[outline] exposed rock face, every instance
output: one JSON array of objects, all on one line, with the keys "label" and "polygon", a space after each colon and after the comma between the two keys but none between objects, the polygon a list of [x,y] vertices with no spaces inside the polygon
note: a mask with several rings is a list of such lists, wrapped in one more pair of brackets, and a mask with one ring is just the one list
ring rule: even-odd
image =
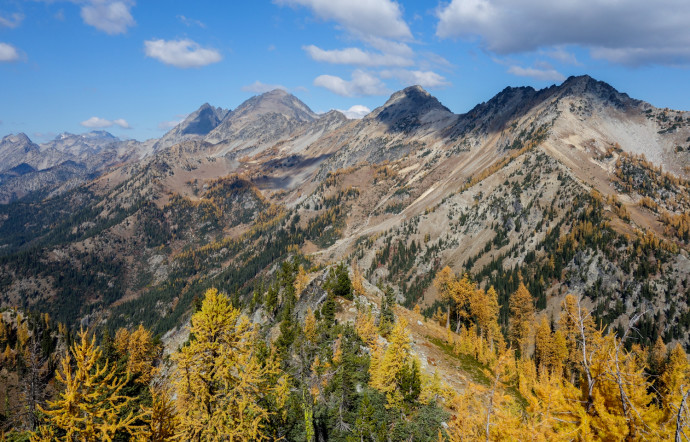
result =
[{"label": "exposed rock face", "polygon": [[200,139],[207,135],[220,124],[230,111],[219,107],[214,107],[206,103],[187,117],[183,121],[168,132],[156,143],[155,147],[156,151],[185,141],[196,139]]},{"label": "exposed rock face", "polygon": [[[652,107],[604,84],[586,76],[569,78],[561,85],[539,90],[527,87],[508,88],[464,114],[455,114],[417,85],[400,91],[361,120],[349,120],[336,110],[318,116],[294,96],[279,90],[251,98],[231,112],[205,105],[160,140],[138,144],[134,141],[53,143],[47,150],[98,159],[96,168],[82,159],[45,168],[28,160],[43,149],[18,136],[2,141],[14,154],[13,164],[0,174],[0,199],[18,197],[20,188],[31,188],[30,180],[42,180],[53,195],[69,187],[74,191],[50,202],[32,202],[23,213],[0,212],[0,253],[41,246],[42,260],[72,266],[91,260],[111,259],[99,267],[109,277],[86,278],[103,315],[119,321],[160,320],[184,316],[197,281],[249,294],[258,280],[276,270],[279,261],[296,252],[311,256],[316,264],[355,258],[368,281],[391,284],[402,302],[431,306],[436,295],[429,282],[438,268],[448,264],[455,272],[472,271],[483,284],[495,284],[505,305],[510,284],[523,276],[534,292],[539,308],[555,309],[566,291],[587,296],[592,307],[613,322],[645,307],[659,316],[662,331],[688,343],[690,338],[678,319],[690,314],[690,304],[678,293],[690,284],[689,244],[675,226],[675,219],[690,211],[690,113]],[[62,290],[48,274],[26,276],[12,269],[7,293],[18,300],[37,279],[59,300]],[[103,279],[123,286],[106,286],[107,297],[97,298]],[[51,237],[51,225],[58,225],[62,240]],[[307,291],[304,299],[319,302]],[[45,229],[34,218],[47,220]]]},{"label": "exposed rock face", "polygon": [[20,133],[15,135],[7,135],[0,140],[0,172],[6,171],[20,164],[24,163],[34,168],[38,167],[41,161],[40,151],[39,146],[33,143],[24,133]]},{"label": "exposed rock face", "polygon": [[248,99],[233,111],[229,113],[219,125],[205,137],[206,141],[218,145],[216,152],[222,155],[230,155],[234,157],[258,153],[280,141],[286,139],[305,124],[316,120],[317,116],[302,102],[294,96],[282,90],[275,90]]},{"label": "exposed rock face", "polygon": [[65,133],[58,135],[55,139],[40,145],[35,144],[23,133],[4,137],[0,144],[0,204],[7,203],[44,189],[50,194],[70,189],[96,176],[111,167],[142,159],[153,152],[153,141],[142,142],[134,140],[122,140],[105,131],[93,131],[85,134],[75,134]]}]

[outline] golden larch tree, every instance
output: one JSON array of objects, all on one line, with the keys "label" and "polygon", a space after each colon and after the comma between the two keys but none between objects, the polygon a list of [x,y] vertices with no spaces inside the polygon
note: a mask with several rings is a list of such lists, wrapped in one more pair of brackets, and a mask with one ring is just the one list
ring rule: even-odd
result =
[{"label": "golden larch tree", "polygon": [[255,349],[257,330],[246,316],[232,306],[226,296],[211,288],[205,294],[201,310],[192,316],[190,332],[194,338],[173,357],[178,366],[175,379],[179,420],[178,438],[182,440],[224,440],[228,441],[263,440],[268,438],[264,428],[270,413],[262,400],[275,389],[269,380],[278,373],[277,363],[273,360],[263,363],[258,358]]},{"label": "golden larch tree", "polygon": [[511,296],[509,303],[510,311],[511,315],[510,320],[510,334],[511,342],[520,352],[521,357],[526,357],[531,340],[535,315],[535,310],[532,296],[521,281],[518,288]]},{"label": "golden larch tree", "polygon": [[47,417],[47,423],[33,437],[34,441],[50,440],[47,435],[65,435],[59,439],[68,441],[77,440],[86,442],[97,441],[110,441],[118,434],[135,434],[140,429],[133,424],[142,417],[138,413],[131,411],[125,415],[124,411],[134,399],[123,395],[122,390],[129,380],[128,377],[120,378],[116,376],[116,372],[106,363],[100,364],[102,352],[96,344],[95,337],[90,340],[84,330],[79,333],[78,340],[71,346],[70,353],[61,360],[61,370],[56,373],[56,381],[64,387],[56,400],[48,402],[49,407],[44,411]]}]

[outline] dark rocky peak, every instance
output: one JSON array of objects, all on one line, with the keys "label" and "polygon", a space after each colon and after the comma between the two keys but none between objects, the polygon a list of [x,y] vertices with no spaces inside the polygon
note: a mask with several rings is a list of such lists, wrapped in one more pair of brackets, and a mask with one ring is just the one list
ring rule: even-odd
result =
[{"label": "dark rocky peak", "polygon": [[201,107],[187,117],[177,128],[178,135],[206,135],[217,126],[226,117],[229,112],[228,110],[218,107],[214,107],[207,103],[204,103]]},{"label": "dark rocky peak", "polygon": [[252,97],[244,102],[228,115],[228,119],[236,119],[262,115],[265,114],[280,114],[291,120],[306,122],[317,119],[317,115],[304,103],[296,97],[281,89],[277,89]]},{"label": "dark rocky peak", "polygon": [[374,110],[368,115],[364,117],[364,121],[374,119],[388,123],[394,123],[399,120],[403,119],[418,118],[431,111],[435,110],[450,114],[452,113],[449,109],[442,105],[439,101],[420,86],[417,85],[406,88],[393,94],[384,105]]},{"label": "dark rocky peak", "polygon": [[585,98],[594,98],[617,107],[622,107],[629,104],[639,103],[639,101],[633,100],[626,94],[618,91],[606,82],[596,80],[588,75],[582,75],[580,76],[572,76],[565,80],[557,89],[559,96],[573,96]]}]

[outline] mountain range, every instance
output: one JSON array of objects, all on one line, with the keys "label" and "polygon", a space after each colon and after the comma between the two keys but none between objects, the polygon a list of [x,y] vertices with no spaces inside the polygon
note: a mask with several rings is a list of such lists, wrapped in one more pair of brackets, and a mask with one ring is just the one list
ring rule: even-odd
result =
[{"label": "mountain range", "polygon": [[[362,271],[367,282],[392,285],[399,303],[411,308],[416,304],[430,317],[442,304],[431,282],[436,272],[446,265],[456,272],[469,272],[482,287],[495,286],[505,322],[509,295],[524,280],[540,310],[555,311],[567,293],[581,294],[600,322],[616,326],[636,312],[650,311],[641,326],[646,340],[662,337],[690,344],[690,256],[690,112],[661,109],[627,96],[605,83],[582,75],[542,90],[509,87],[464,114],[455,114],[418,85],[397,92],[364,118],[352,121],[336,110],[319,115],[291,94],[279,89],[251,98],[231,111],[205,104],[158,140],[120,140],[107,133],[63,134],[47,144],[35,145],[24,134],[8,135],[0,143],[0,274],[1,304],[35,308],[39,305],[69,324],[96,324],[111,328],[143,322],[161,333],[180,326],[189,315],[193,300],[211,286],[236,295],[246,305],[282,260],[299,253],[319,265],[342,261]],[[256,321],[271,321],[268,311],[254,310]]]}]

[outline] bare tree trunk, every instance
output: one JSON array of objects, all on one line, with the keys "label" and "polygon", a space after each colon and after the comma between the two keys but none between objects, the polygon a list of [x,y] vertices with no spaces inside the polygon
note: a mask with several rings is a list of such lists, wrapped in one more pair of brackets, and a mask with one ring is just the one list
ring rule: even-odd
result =
[{"label": "bare tree trunk", "polygon": [[686,408],[686,400],[690,392],[689,388],[684,394],[682,398],[676,418],[676,423],[675,442],[683,442],[682,435],[687,440],[688,438],[683,431],[684,423],[683,413]]}]

